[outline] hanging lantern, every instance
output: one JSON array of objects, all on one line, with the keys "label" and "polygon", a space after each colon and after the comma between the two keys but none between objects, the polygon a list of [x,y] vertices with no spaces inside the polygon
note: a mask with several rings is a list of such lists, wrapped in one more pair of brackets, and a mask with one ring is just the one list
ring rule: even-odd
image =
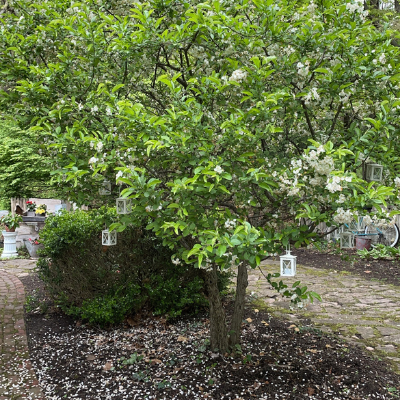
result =
[{"label": "hanging lantern", "polygon": [[106,230],[102,230],[102,245],[105,246],[109,246],[116,245],[117,243],[117,233],[116,231],[112,231],[110,232],[107,228]]},{"label": "hanging lantern", "polygon": [[132,211],[132,203],[131,199],[123,198],[117,198],[116,202],[116,206],[117,214],[130,214]]},{"label": "hanging lantern", "polygon": [[354,234],[350,232],[342,232],[340,236],[340,248],[353,248],[354,246]]},{"label": "hanging lantern", "polygon": [[379,164],[367,164],[366,169],[366,180],[371,181],[375,181],[379,182],[382,180],[383,166]]},{"label": "hanging lantern", "polygon": [[107,181],[109,180],[104,180],[102,184],[102,188],[99,189],[99,194],[102,195],[110,195],[111,193],[111,182]]},{"label": "hanging lantern", "polygon": [[283,276],[295,276],[296,272],[296,256],[290,254],[290,250],[286,250],[286,254],[281,256],[280,257],[280,275]]}]

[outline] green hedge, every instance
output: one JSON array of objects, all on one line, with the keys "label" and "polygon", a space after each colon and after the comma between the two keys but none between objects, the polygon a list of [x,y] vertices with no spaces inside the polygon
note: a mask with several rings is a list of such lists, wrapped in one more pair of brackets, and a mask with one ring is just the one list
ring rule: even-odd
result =
[{"label": "green hedge", "polygon": [[[101,326],[119,323],[127,316],[136,312],[145,310],[157,314],[164,314],[170,317],[176,317],[184,313],[195,313],[204,308],[208,303],[203,295],[204,283],[201,277],[201,271],[185,265],[177,266],[171,263],[172,250],[163,246],[160,240],[144,229],[132,226],[122,233],[118,233],[117,246],[103,247],[101,243],[101,231],[106,220],[109,222],[116,218],[115,209],[104,209],[89,211],[63,212],[59,215],[49,217],[44,228],[39,235],[44,246],[38,264],[40,276],[45,283],[48,291],[58,306],[66,313]],[[225,290],[229,282],[229,276],[221,275],[221,290]]]}]

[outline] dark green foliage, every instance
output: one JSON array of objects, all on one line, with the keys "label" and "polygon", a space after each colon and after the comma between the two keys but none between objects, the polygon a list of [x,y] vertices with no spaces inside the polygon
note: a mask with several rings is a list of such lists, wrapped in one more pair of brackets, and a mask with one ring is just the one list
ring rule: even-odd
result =
[{"label": "dark green foliage", "polygon": [[[114,294],[108,294],[104,296],[89,300],[85,300],[80,307],[72,307],[67,310],[67,314],[86,320],[92,324],[97,324],[101,326],[105,326],[119,323],[123,320],[125,316],[139,309],[144,298],[141,294],[141,289],[139,285],[135,284],[131,284],[124,289],[125,294],[121,296],[118,290],[118,288]],[[123,289],[122,285],[119,289]]]},{"label": "dark green foliage", "polygon": [[[202,271],[186,265],[174,265],[171,261],[172,251],[162,245],[161,241],[150,232],[139,227],[131,226],[118,235],[117,246],[106,247],[101,245],[101,233],[106,220],[108,225],[116,218],[115,209],[102,209],[87,212],[77,211],[49,217],[40,236],[44,249],[38,264],[40,274],[50,294],[63,311],[75,317],[84,319],[93,324],[105,326],[121,322],[128,315],[144,309],[159,315],[164,314],[174,318],[185,312],[196,313],[208,303],[203,295],[204,285],[201,275]],[[220,291],[227,288],[229,280],[228,276],[220,275]]]}]

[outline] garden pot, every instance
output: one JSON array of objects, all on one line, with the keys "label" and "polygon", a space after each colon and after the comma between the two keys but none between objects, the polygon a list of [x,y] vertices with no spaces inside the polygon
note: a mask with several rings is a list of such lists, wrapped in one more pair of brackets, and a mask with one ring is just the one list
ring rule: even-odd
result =
[{"label": "garden pot", "polygon": [[365,249],[369,250],[371,247],[371,239],[363,236],[356,236],[355,240],[356,242],[356,246],[355,246],[357,250],[361,250]]},{"label": "garden pot", "polygon": [[25,246],[27,249],[31,258],[39,258],[39,255],[38,257],[37,252],[38,250],[43,248],[43,245],[39,244],[35,244],[30,241],[26,239],[24,239],[24,242]]},{"label": "garden pot", "polygon": [[4,240],[4,247],[3,252],[1,256],[1,259],[7,259],[12,257],[16,257],[18,255],[16,247],[16,240],[17,234],[16,232],[12,232],[2,231],[3,236]]},{"label": "garden pot", "polygon": [[35,215],[35,211],[27,211],[27,216],[30,217],[34,217]]}]

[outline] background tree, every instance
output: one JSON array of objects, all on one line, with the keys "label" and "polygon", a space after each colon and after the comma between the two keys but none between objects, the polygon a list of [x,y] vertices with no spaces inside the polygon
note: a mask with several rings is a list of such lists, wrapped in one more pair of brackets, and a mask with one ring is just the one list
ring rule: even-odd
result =
[{"label": "background tree", "polygon": [[42,139],[38,133],[22,130],[9,120],[3,119],[0,123],[0,196],[3,207],[9,208],[10,200],[11,197],[26,197],[46,195],[50,189],[50,165],[46,164],[46,160],[41,143]]},{"label": "background tree", "polygon": [[[378,209],[377,218],[389,218],[382,208],[388,199],[398,205],[399,167],[398,116],[399,98],[398,49],[390,44],[390,32],[378,30],[367,21],[363,3],[356,1],[291,2],[266,0],[213,2],[150,1],[131,4],[102,1],[78,3],[57,0],[44,2],[12,2],[13,12],[4,16],[0,37],[1,67],[8,89],[2,93],[1,105],[14,110],[22,126],[33,126],[44,135],[58,167],[58,180],[71,182],[70,196],[81,204],[98,198],[97,188],[105,178],[113,182],[115,197],[120,190],[134,201],[134,212],[111,227],[121,231],[134,220],[145,219],[148,227],[175,251],[174,263],[188,263],[204,271],[210,308],[212,346],[225,353],[239,342],[247,279],[247,268],[258,266],[263,258],[280,250],[289,243],[300,245],[319,238],[315,231],[320,221],[346,223],[367,204]],[[217,287],[216,273],[232,267],[238,267],[238,279],[233,317],[228,327]],[[369,184],[363,180],[366,163],[371,161],[383,164],[386,172],[384,185]],[[290,290],[276,284],[277,288],[296,301],[305,299],[304,291],[298,287]],[[308,224],[299,226],[299,218],[305,218]]]}]

